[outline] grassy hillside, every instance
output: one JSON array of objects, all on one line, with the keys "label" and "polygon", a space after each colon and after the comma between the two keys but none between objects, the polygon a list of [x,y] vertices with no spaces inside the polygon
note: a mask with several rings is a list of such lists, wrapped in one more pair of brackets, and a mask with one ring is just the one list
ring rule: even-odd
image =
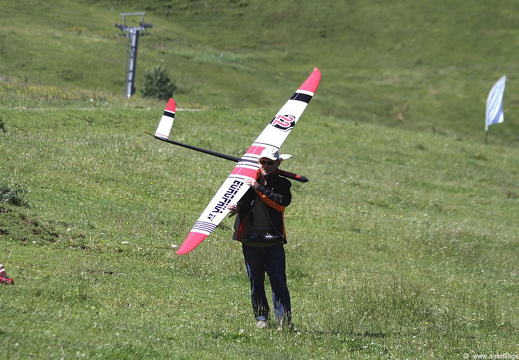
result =
[{"label": "grassy hillside", "polygon": [[[284,166],[309,176],[309,184],[293,184],[294,202],[287,211],[289,285],[294,299],[295,333],[277,333],[275,329],[255,330],[248,302],[248,288],[238,244],[230,240],[232,221],[226,220],[198,249],[184,257],[173,253],[233,164],[153,140],[141,133],[155,126],[161,113],[147,107],[93,106],[89,100],[76,99],[76,109],[62,109],[57,102],[38,109],[1,109],[2,195],[0,222],[1,257],[16,285],[0,287],[1,335],[12,346],[0,348],[2,358],[21,359],[30,357],[145,358],[328,358],[455,358],[467,355],[517,353],[518,320],[515,308],[517,301],[517,170],[509,167],[518,157],[518,150],[465,142],[439,135],[344,122],[315,113],[311,105],[283,150],[298,155]],[[275,109],[238,111],[226,109],[201,112],[179,112],[175,126],[179,139],[196,139],[199,144],[233,154],[254,138]]]},{"label": "grassy hillside", "polygon": [[432,2],[404,0],[383,2],[372,0],[337,2],[292,1],[282,2],[252,0],[188,1],[85,1],[58,0],[51,3],[30,1],[5,3],[3,7],[6,19],[1,26],[0,77],[32,84],[51,84],[67,88],[81,88],[111,94],[123,94],[127,38],[112,24],[121,22],[120,12],[146,11],[145,21],[154,25],[141,39],[138,58],[137,85],[138,91],[145,70],[160,65],[166,68],[179,88],[175,96],[181,107],[199,106],[245,108],[278,105],[278,100],[316,65],[323,71],[322,100],[316,106],[319,113],[332,115],[347,121],[376,123],[410,129],[441,132],[450,136],[483,141],[485,99],[491,87],[503,74],[509,77],[505,98],[506,126],[492,128],[497,143],[517,143],[519,127],[513,119],[517,110],[515,76],[517,52],[518,21],[514,15],[519,5],[513,0],[494,3],[475,1],[470,2],[441,0]]},{"label": "grassy hillside", "polygon": [[[319,2],[199,1],[147,1],[143,8],[137,1],[57,0],[49,3],[3,1],[5,19],[0,28],[0,165],[0,261],[17,284],[0,287],[0,334],[6,346],[0,347],[0,358],[203,359],[383,359],[452,359],[519,354],[518,283],[517,279],[519,175],[514,74],[516,22],[516,2],[378,1]],[[239,156],[316,65],[324,72],[320,89],[282,149],[296,156],[283,166],[308,176],[310,183],[293,185],[294,203],[287,209],[288,271],[296,332],[255,329],[250,309],[248,286],[239,245],[230,241],[232,220],[226,220],[201,246],[185,257],[173,253],[232,167],[232,163],[153,140],[142,132],[155,129],[165,104],[161,101],[122,98],[126,41],[113,26],[122,11],[147,11],[152,35],[142,38],[138,69],[141,81],[144,69],[164,65],[181,90],[175,96],[180,107],[198,107],[205,111],[178,111],[173,136],[177,140]],[[484,102],[491,86],[504,73],[509,79],[505,96],[505,123],[492,126],[489,146],[483,143]]]}]

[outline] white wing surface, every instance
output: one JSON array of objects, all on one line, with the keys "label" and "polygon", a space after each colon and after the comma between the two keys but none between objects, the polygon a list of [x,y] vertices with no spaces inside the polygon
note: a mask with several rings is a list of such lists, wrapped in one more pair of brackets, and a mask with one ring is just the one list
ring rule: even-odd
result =
[{"label": "white wing surface", "polygon": [[297,122],[312,98],[320,83],[321,72],[315,67],[312,73],[278,112],[242,157],[199,218],[178,250],[176,254],[185,254],[191,251],[201,243],[218,225],[229,213],[228,205],[237,203],[249,188],[244,182],[245,178],[255,178],[259,166],[258,159],[263,150],[267,148],[278,150]]},{"label": "white wing surface", "polygon": [[176,109],[176,104],[174,100],[170,98],[166,106],[166,108],[162,116],[154,135],[157,137],[164,139],[168,139],[168,137],[172,127],[175,115]]}]

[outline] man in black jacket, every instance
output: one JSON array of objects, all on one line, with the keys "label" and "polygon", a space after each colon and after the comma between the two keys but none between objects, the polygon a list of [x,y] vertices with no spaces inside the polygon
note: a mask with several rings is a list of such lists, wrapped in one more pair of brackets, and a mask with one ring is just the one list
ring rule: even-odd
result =
[{"label": "man in black jacket", "polygon": [[284,210],[291,202],[291,183],[288,179],[278,176],[278,169],[281,161],[290,156],[284,155],[280,156],[278,151],[268,149],[263,151],[259,159],[260,166],[256,179],[248,179],[244,182],[251,187],[237,204],[228,206],[232,216],[238,214],[235,224],[235,232],[232,238],[241,242],[248,276],[251,286],[251,297],[254,314],[257,321],[257,326],[261,328],[268,326],[269,314],[270,310],[264,287],[265,273],[269,276],[272,290],[272,296],[275,318],[279,329],[291,328],[291,302],[287,285],[285,253],[283,245],[287,243],[284,224]]}]

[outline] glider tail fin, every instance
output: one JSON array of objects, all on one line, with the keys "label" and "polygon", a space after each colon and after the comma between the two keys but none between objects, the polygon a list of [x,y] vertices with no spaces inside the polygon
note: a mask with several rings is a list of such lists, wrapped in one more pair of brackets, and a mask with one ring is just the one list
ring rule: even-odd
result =
[{"label": "glider tail fin", "polygon": [[176,104],[174,100],[170,98],[168,102],[165,110],[162,116],[154,135],[160,138],[167,139],[171,130],[173,123],[175,115],[176,109]]}]

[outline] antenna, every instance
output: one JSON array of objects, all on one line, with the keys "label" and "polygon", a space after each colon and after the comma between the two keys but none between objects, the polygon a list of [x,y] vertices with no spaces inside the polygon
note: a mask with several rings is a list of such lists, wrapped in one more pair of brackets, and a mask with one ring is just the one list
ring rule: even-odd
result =
[{"label": "antenna", "polygon": [[[135,78],[137,57],[138,43],[140,32],[152,27],[153,25],[144,23],[145,12],[133,12],[129,13],[121,13],[123,24],[115,24],[115,27],[119,28],[123,31],[127,32],[124,36],[129,38],[127,49],[127,54],[125,74],[126,90],[126,97],[129,98],[135,93]],[[140,16],[140,21],[138,26],[127,26],[127,17],[134,17],[136,16]]]}]

